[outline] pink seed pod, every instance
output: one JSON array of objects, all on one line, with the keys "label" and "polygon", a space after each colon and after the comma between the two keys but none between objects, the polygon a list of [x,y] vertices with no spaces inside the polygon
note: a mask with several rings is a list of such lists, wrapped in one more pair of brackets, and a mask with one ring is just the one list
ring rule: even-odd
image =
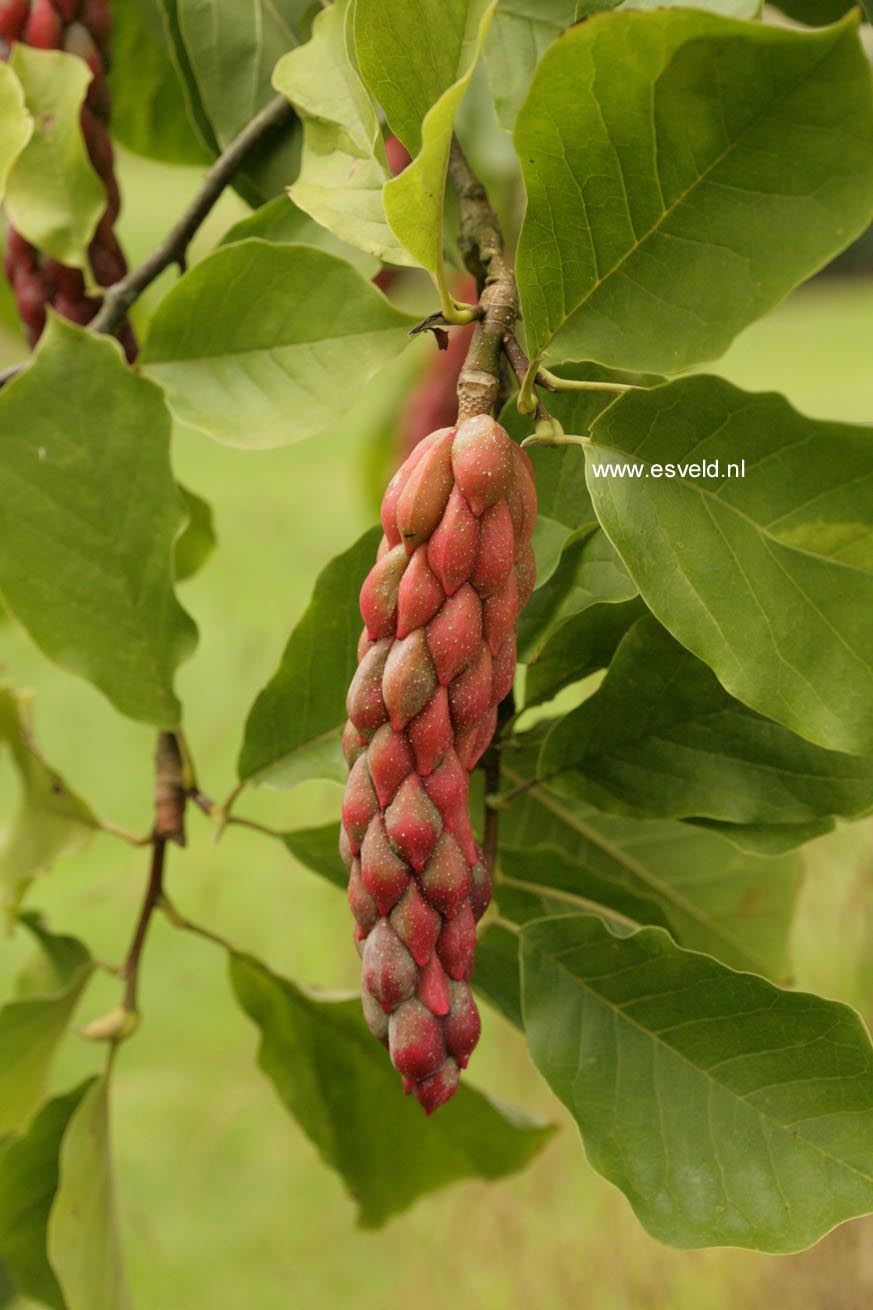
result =
[{"label": "pink seed pod", "polygon": [[388,838],[384,818],[381,812],[373,818],[367,829],[360,851],[361,878],[366,889],[373,898],[381,915],[387,915],[403,895],[410,879],[411,871],[403,860],[394,850]]},{"label": "pink seed pod", "polygon": [[433,852],[442,831],[442,822],[440,814],[427,794],[418,775],[412,771],[405,779],[385,813],[385,825],[389,840],[399,855],[418,873],[422,870]]},{"label": "pink seed pod", "polygon": [[450,596],[470,577],[479,555],[480,533],[479,523],[456,484],[452,489],[442,518],[429,540],[427,547],[427,557],[429,565],[439,582],[445,595]]},{"label": "pink seed pod", "polygon": [[398,594],[396,637],[402,640],[415,629],[426,625],[438,611],[445,598],[444,590],[428,561],[428,545],[422,545],[415,550],[400,582]]},{"label": "pink seed pod", "polygon": [[404,1085],[430,1114],[452,1096],[479,1036],[480,1019],[468,985],[474,969],[476,924],[490,904],[491,876],[474,836],[468,809],[469,775],[493,739],[499,702],[511,691],[515,671],[517,618],[536,576],[529,542],[536,511],[531,468],[493,419],[482,417],[430,434],[390,483],[381,508],[384,534],[376,563],[362,589],[361,608],[366,625],[359,647],[359,667],[349,692],[343,747],[350,771],[340,849],[348,870],[355,942],[362,957],[365,1022],[387,1046]]},{"label": "pink seed pod", "polygon": [[18,39],[21,35],[29,15],[29,5],[28,0],[0,0],[0,38],[8,42]]},{"label": "pink seed pod", "polygon": [[398,1072],[418,1082],[435,1073],[445,1061],[446,1053],[441,1022],[418,1000],[413,998],[404,1002],[390,1016],[388,1028],[390,1055],[393,1063]]},{"label": "pink seed pod", "polygon": [[481,646],[483,617],[482,604],[470,584],[464,584],[454,595],[446,599],[439,612],[427,627],[427,641],[439,683],[445,686],[472,661]]},{"label": "pink seed pod", "polygon": [[392,644],[385,665],[382,681],[382,690],[385,706],[395,731],[403,731],[411,720],[425,708],[437,688],[437,677],[428,647],[424,630],[418,628],[407,637]]},{"label": "pink seed pod", "polygon": [[450,496],[453,484],[451,453],[454,429],[449,428],[441,432],[416,464],[397,501],[396,522],[400,537],[410,555],[418,545],[427,541],[440,521]]},{"label": "pink seed pod", "polygon": [[476,516],[506,496],[513,479],[513,444],[504,429],[487,414],[468,419],[459,426],[452,450],[452,467],[457,484]]},{"label": "pink seed pod", "polygon": [[46,49],[60,49],[63,37],[63,25],[60,17],[50,0],[32,0],[31,11],[24,30],[23,42],[33,48]]},{"label": "pink seed pod", "polygon": [[365,988],[379,1003],[386,1013],[393,1011],[399,1004],[413,995],[419,975],[419,971],[413,959],[386,919],[381,918],[366,938],[362,956],[362,975]]}]

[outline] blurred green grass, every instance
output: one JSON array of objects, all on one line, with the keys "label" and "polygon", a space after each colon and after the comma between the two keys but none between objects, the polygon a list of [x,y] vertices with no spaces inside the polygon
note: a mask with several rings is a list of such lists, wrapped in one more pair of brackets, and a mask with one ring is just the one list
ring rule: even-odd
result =
[{"label": "blurred green grass", "polygon": [[[459,1305],[485,1310],[582,1306],[595,1310],[748,1310],[776,1295],[794,1310],[862,1310],[873,1302],[869,1225],[852,1224],[803,1256],[774,1258],[733,1251],[675,1252],[659,1246],[641,1230],[623,1198],[588,1167],[574,1127],[528,1062],[519,1035],[490,1011],[471,1077],[477,1084],[560,1123],[562,1130],[528,1172],[494,1187],[474,1183],[437,1194],[374,1235],[356,1230],[353,1204],[288,1117],[254,1064],[255,1032],[231,1001],[222,952],[157,921],[149,941],[141,990],[145,1024],[118,1061],[114,1093],[114,1130],[124,1234],[135,1310],[237,1310],[241,1304],[263,1310],[376,1310],[408,1302],[423,1310]],[[179,678],[188,734],[206,792],[219,799],[230,791],[245,712],[273,668],[321,566],[372,521],[373,436],[390,426],[392,406],[428,347],[419,341],[328,435],[278,451],[247,455],[190,435],[175,442],[173,457],[178,476],[213,503],[220,544],[204,571],[179,589],[201,630],[200,647]],[[295,864],[276,842],[233,828],[217,847],[205,818],[193,812],[187,852],[172,851],[168,883],[179,908],[279,969],[310,984],[355,988],[357,969],[343,897]],[[816,281],[737,341],[716,370],[748,389],[780,389],[807,413],[867,422],[873,415],[873,380],[866,343],[873,337],[873,283]],[[151,731],[118,717],[95,691],[54,669],[15,626],[0,627],[0,670],[17,685],[35,690],[37,727],[46,754],[107,819],[141,832],[149,825]],[[864,953],[871,936],[871,828],[867,824],[840,831],[813,846],[795,935],[797,983],[857,1004],[871,1019],[873,992]],[[84,855],[66,860],[34,889],[32,901],[55,927],[80,934],[100,958],[118,961],[126,947],[145,875],[143,853],[101,836]],[[196,173],[123,159],[123,240],[134,261],[155,244],[196,184]],[[290,795],[247,794],[239,811],[288,828],[334,817],[340,792],[313,783]],[[101,1052],[72,1035],[65,1044],[54,1081],[59,1089],[99,1065]],[[0,947],[0,986],[5,994],[30,948],[19,935]],[[228,195],[214,213],[193,254],[203,253],[243,209]],[[102,977],[87,996],[79,1017],[93,1017],[116,1002],[117,985]],[[7,813],[16,795],[6,758],[0,760],[0,808]],[[22,351],[13,332],[0,334],[0,364]]]}]

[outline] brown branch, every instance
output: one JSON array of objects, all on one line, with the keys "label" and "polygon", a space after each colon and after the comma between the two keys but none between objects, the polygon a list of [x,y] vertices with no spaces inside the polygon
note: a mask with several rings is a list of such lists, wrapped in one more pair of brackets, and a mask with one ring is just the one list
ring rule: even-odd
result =
[{"label": "brown branch", "polygon": [[155,835],[153,843],[151,867],[145,895],[128,954],[120,972],[126,983],[122,1004],[124,1011],[133,1014],[137,1013],[139,966],[151,918],[162,897],[166,847],[166,840]]},{"label": "brown branch", "polygon": [[[89,326],[90,331],[110,335],[118,328],[132,305],[149,285],[170,265],[177,264],[184,272],[187,251],[193,237],[251,150],[270,134],[292,120],[294,111],[284,96],[277,96],[253,118],[216,160],[206,174],[199,191],[166,237],[142,263],[106,290],[102,307]],[[26,366],[26,361],[0,372],[0,387],[20,373]]]},{"label": "brown branch", "polygon": [[518,293],[512,264],[505,255],[503,234],[484,187],[471,168],[457,140],[453,140],[449,160],[449,175],[458,198],[460,217],[459,245],[467,267],[483,287],[480,299],[481,317],[476,323],[467,356],[458,381],[459,422],[474,415],[489,412],[496,404],[499,392],[500,357],[504,337],[513,330],[519,314]]}]

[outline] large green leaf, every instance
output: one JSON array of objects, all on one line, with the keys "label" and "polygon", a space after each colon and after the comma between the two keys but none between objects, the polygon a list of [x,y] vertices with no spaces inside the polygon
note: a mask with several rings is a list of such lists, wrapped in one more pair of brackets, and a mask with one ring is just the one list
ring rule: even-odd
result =
[{"label": "large green leaf", "polygon": [[485,46],[489,78],[499,122],[506,130],[511,130],[520,107],[526,95],[533,72],[544,51],[575,19],[575,0],[499,0]]},{"label": "large green leaf", "polygon": [[200,570],[212,553],[216,543],[212,509],[208,502],[189,489],[179,484],[178,490],[188,514],[188,521],[180,536],[176,539],[174,564],[176,581],[185,580]]},{"label": "large green leaf", "polygon": [[4,196],[7,179],[13,165],[32,135],[34,125],[25,103],[24,91],[16,75],[8,63],[1,63],[0,68],[0,201]]},{"label": "large green leaf", "polygon": [[359,1221],[363,1227],[377,1227],[427,1193],[469,1176],[495,1180],[524,1168],[554,1131],[515,1109],[503,1108],[464,1082],[452,1102],[427,1121],[414,1100],[403,1096],[398,1077],[385,1052],[365,1027],[358,1000],[322,1000],[269,971],[253,958],[234,954],[230,959],[230,978],[239,1003],[262,1032],[258,1063],[325,1162],[338,1172],[359,1207]]},{"label": "large green leaf", "polygon": [[[873,435],[865,428],[812,421],[796,413],[780,396],[746,394],[715,378],[699,377],[623,397],[595,423],[587,453],[589,487],[599,518],[652,611],[682,644],[711,666],[726,689],[739,700],[821,746],[860,754],[873,753],[873,519],[870,508],[873,479]],[[605,474],[606,464],[626,463],[625,474]]]},{"label": "large green leaf", "polygon": [[119,141],[130,150],[148,157],[179,164],[200,164],[210,157],[189,121],[184,92],[162,29],[162,14],[157,0],[127,0],[113,10],[112,61],[108,72],[112,98],[112,131]]},{"label": "large green leaf", "polygon": [[43,994],[30,994],[8,1003],[0,1009],[0,1136],[10,1132],[19,1132],[27,1126],[44,1095],[48,1073],[58,1046],[66,1031],[84,989],[92,975],[94,967],[86,950],[80,943],[68,949],[55,989]]},{"label": "large green leaf", "polygon": [[676,1246],[734,1245],[781,1253],[807,1247],[843,1220],[873,1210],[873,1048],[859,1016],[848,1007],[807,994],[786,992],[753,975],[736,973],[710,958],[678,948],[665,931],[648,928],[620,939],[598,917],[583,915],[539,920],[522,930],[521,964],[524,1025],[531,1056],[554,1090],[576,1117],[591,1164],[624,1191],[644,1226],[660,1240]]},{"label": "large green leaf", "polygon": [[338,0],[314,19],[311,41],[281,58],[273,77],[275,88],[287,97],[304,123],[300,173],[288,191],[294,203],[342,240],[388,262],[400,264],[413,263],[388,226],[381,191],[390,175],[377,114],[355,66],[350,27],[354,6]]},{"label": "large green leaf", "polygon": [[361,74],[373,97],[384,108],[389,125],[413,156],[412,164],[383,188],[384,207],[389,224],[404,247],[432,275],[446,297],[443,267],[443,208],[447,166],[455,117],[478,61],[497,0],[356,0],[354,20],[355,43]]},{"label": "large green leaf", "polygon": [[[796,21],[812,26],[819,26],[836,22],[853,8],[857,7],[853,0],[771,0],[775,7]],[[867,0],[863,1],[867,8]]]},{"label": "large green leaf", "polygon": [[11,224],[40,250],[69,266],[87,269],[87,249],[106,204],[104,186],[91,165],[80,127],[79,115],[92,74],[82,59],[59,51],[33,49],[20,42],[14,42],[9,61],[24,90],[26,104],[33,121],[33,133],[12,166],[7,179],[6,206]]},{"label": "large green leaf", "polygon": [[[276,62],[300,41],[301,27],[311,0],[249,0],[241,5],[238,0],[176,0],[179,29],[202,106],[220,148],[226,147],[273,97],[271,78]],[[259,197],[265,200],[282,192],[297,170],[298,136],[296,125],[288,124],[249,154],[242,167]]]},{"label": "large green leaf", "polygon": [[291,201],[286,194],[273,199],[233,225],[224,235],[220,244],[225,245],[256,237],[278,244],[300,244],[318,247],[345,260],[369,279],[380,269],[380,261],[340,240]]},{"label": "large green leaf", "polygon": [[275,674],[256,699],[248,716],[238,767],[240,779],[254,778],[275,787],[290,788],[311,777],[325,777],[344,782],[347,771],[340,745],[345,694],[357,666],[356,650],[361,628],[357,599],[360,587],[375,558],[380,532],[376,527],[363,535],[354,545],[331,561],[318,577],[309,606],[292,633]]},{"label": "large green leaf", "polygon": [[[514,801],[500,817],[502,873],[524,889],[541,893],[555,890],[599,904],[639,922],[667,926],[681,944],[713,954],[731,965],[781,978],[788,968],[788,938],[799,881],[799,862],[795,854],[766,857],[743,851],[719,833],[677,822],[640,819],[603,814],[581,800],[538,784]],[[531,763],[516,764],[512,751],[505,752],[504,786],[508,789],[530,779]]]},{"label": "large green leaf", "polygon": [[340,823],[329,823],[322,826],[282,833],[282,840],[295,859],[311,871],[317,873],[336,886],[345,891],[348,881],[348,875],[339,854]]},{"label": "large green leaf", "polygon": [[14,910],[30,882],[63,855],[86,846],[100,823],[85,801],[70,788],[63,777],[46,762],[36,745],[31,724],[30,698],[15,694],[10,688],[0,686],[0,744],[9,748],[20,782],[21,798],[14,818],[0,838],[0,902],[8,910]]},{"label": "large green leaf", "polygon": [[538,656],[528,665],[524,690],[525,706],[534,705],[551,699],[563,688],[608,665],[621,639],[632,624],[647,612],[639,599],[616,603],[596,604],[585,609],[559,626],[547,640]]},{"label": "large green leaf", "polygon": [[705,817],[738,824],[803,824],[832,816],[855,817],[873,808],[873,760],[824,750],[742,705],[725,691],[708,666],[678,644],[652,616],[640,619],[622,640],[600,690],[552,727],[542,747],[538,771],[543,779],[560,775],[559,788],[581,795],[600,808],[664,818]]},{"label": "large green leaf", "polygon": [[75,1110],[62,1142],[59,1163],[59,1180],[48,1223],[48,1257],[62,1288],[67,1310],[127,1310],[129,1304],[123,1267],[120,1235],[112,1167],[109,1116],[109,1074],[94,1081]]},{"label": "large green leaf", "polygon": [[5,602],[45,653],[61,666],[93,682],[125,715],[163,726],[175,726],[181,712],[172,687],[176,666],[193,648],[197,629],[174,597],[172,549],[182,521],[182,510],[172,477],[169,458],[170,418],[159,389],[126,368],[118,345],[52,317],[39,345],[34,364],[0,393],[0,431],[4,468],[0,489],[0,587]]},{"label": "large green leaf", "polygon": [[73,1115],[91,1085],[87,1081],[70,1092],[49,1101],[42,1107],[25,1135],[12,1141],[0,1157],[0,1255],[21,1293],[57,1310],[67,1310],[61,1289],[47,1257],[46,1242],[49,1215],[58,1185],[59,1156],[63,1138]]},{"label": "large green leaf", "polygon": [[690,9],[615,13],[580,24],[553,45],[540,62],[514,133],[529,197],[519,248],[518,274],[530,355],[554,360],[592,358],[605,364],[670,372],[721,354],[739,330],[766,311],[866,228],[873,213],[873,107],[868,64],[857,40],[857,18],[812,33],[722,18]]},{"label": "large green leaf", "polygon": [[551,637],[568,621],[591,607],[628,601],[637,595],[637,588],[605,533],[598,529],[568,546],[556,570],[543,587],[536,590],[520,618],[518,638],[519,658],[527,662],[538,658]]},{"label": "large green leaf", "polygon": [[215,133],[206,113],[182,33],[179,15],[179,0],[140,0],[148,16],[157,20],[155,27],[162,39],[175,72],[181,89],[188,119],[196,135],[210,155],[218,154],[220,149]]},{"label": "large green leaf", "polygon": [[413,319],[394,308],[375,287],[348,264],[324,251],[305,246],[272,244],[253,239],[220,248],[186,274],[160,304],[152,320],[141,358],[146,373],[164,386],[171,409],[182,422],[228,444],[256,449],[288,444],[317,434],[340,417],[367,382],[403,348]]}]

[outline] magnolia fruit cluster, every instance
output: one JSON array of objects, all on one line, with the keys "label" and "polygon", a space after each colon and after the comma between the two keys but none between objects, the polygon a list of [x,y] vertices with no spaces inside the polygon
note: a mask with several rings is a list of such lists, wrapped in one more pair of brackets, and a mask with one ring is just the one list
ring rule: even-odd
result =
[{"label": "magnolia fruit cluster", "polygon": [[383,536],[376,562],[361,590],[362,633],[357,671],[349,689],[343,746],[350,770],[343,807],[341,852],[349,871],[349,897],[362,964],[362,998],[367,1025],[386,1046],[405,1086],[430,1113],[450,1098],[478,1040],[481,1021],[469,985],[474,963],[475,926],[491,899],[490,872],[473,835],[468,812],[469,775],[494,737],[499,703],[513,688],[518,614],[534,587],[535,567],[530,543],[536,516],[536,494],[530,460],[491,417],[482,415],[431,433],[414,450],[389,484],[382,503]]},{"label": "magnolia fruit cluster", "polygon": [[[108,287],[126,275],[126,264],[114,230],[120,206],[109,127],[111,101],[107,78],[108,52],[112,23],[109,0],[0,0],[0,51],[6,56],[12,43],[18,41],[35,48],[67,51],[84,59],[93,75],[81,113],[81,127],[89,157],[106,190],[107,204],[88,251],[93,277],[100,286]],[[9,229],[4,267],[13,289],[29,345],[33,346],[43,331],[48,304],[63,317],[82,326],[90,322],[100,308],[100,298],[87,295],[83,273],[44,256],[15,229]],[[118,334],[129,360],[136,354],[136,344],[130,325],[125,321]]]}]

